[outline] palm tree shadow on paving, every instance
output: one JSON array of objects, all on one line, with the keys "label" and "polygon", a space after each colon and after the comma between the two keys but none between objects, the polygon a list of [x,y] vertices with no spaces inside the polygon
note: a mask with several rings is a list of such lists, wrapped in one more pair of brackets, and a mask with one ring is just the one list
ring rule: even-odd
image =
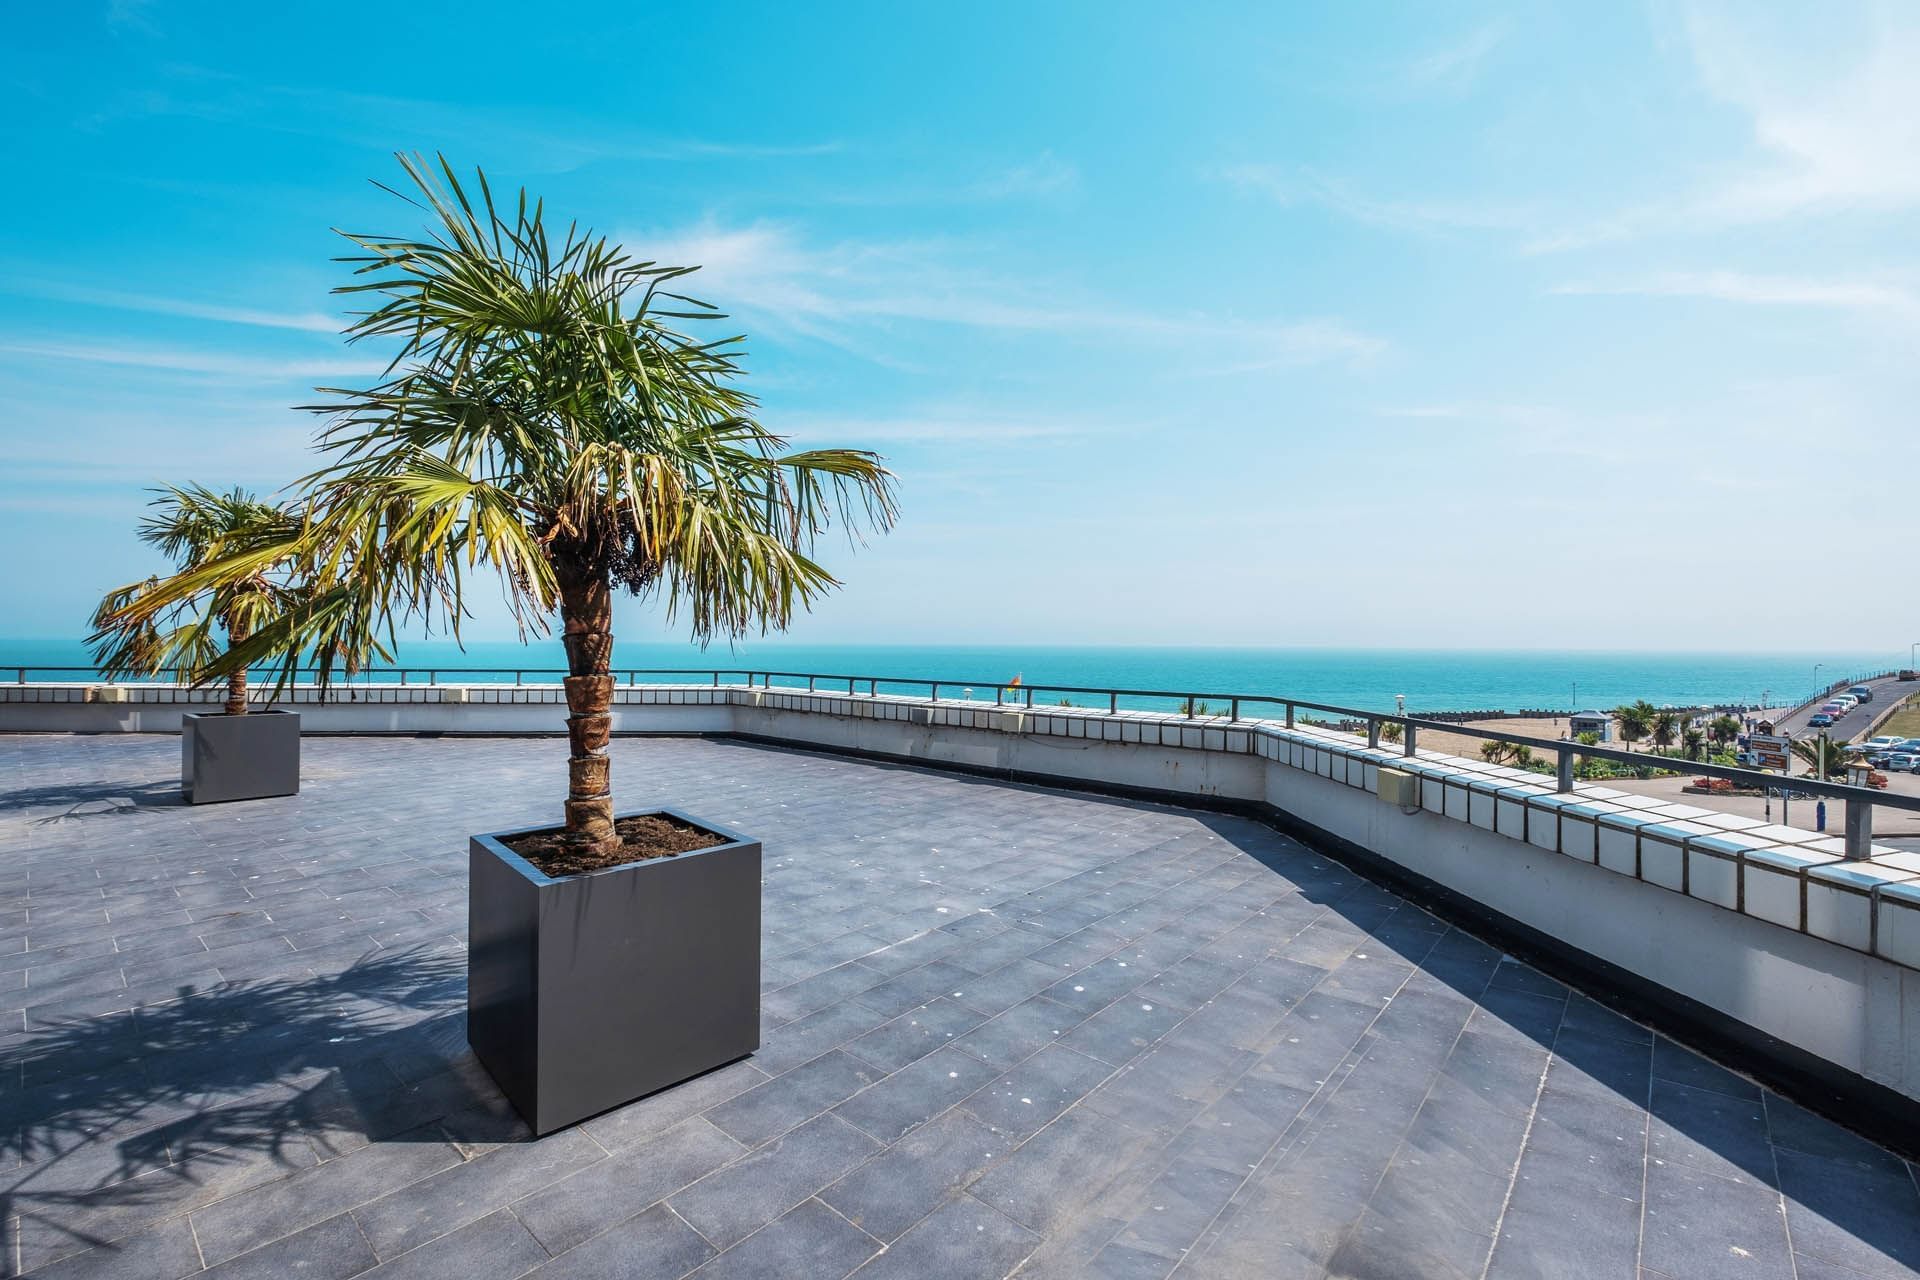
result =
[{"label": "palm tree shadow on paving", "polygon": [[[1416,901],[1337,862],[1312,845],[1250,818],[1195,812],[1196,820],[1299,888],[1302,896],[1405,955],[1418,971],[1437,979],[1583,1076],[1594,1093],[1614,1095],[1620,1105],[1639,1111],[1645,1124],[1665,1124],[1677,1134],[1676,1150],[1692,1145],[1742,1171],[1762,1187],[1783,1191],[1774,1144],[1833,1159],[1833,1178],[1797,1181],[1784,1189],[1793,1201],[1904,1267],[1920,1268],[1920,1234],[1909,1227],[1904,1203],[1861,1194],[1861,1187],[1879,1182],[1893,1198],[1912,1183],[1904,1160],[1875,1141],[1771,1091],[1764,1102],[1706,1091],[1651,1078],[1656,1032],[1637,1042],[1601,1034],[1561,1035],[1562,1015],[1533,1016],[1553,1001],[1536,993],[1558,988],[1602,1006],[1592,1017],[1616,1017],[1605,998],[1569,988],[1460,927],[1450,927]],[[1347,1275],[1382,1274],[1362,1240],[1350,1234],[1333,1260]],[[1691,1068],[1670,1074],[1725,1078],[1740,1074],[1673,1040],[1673,1059]],[[1495,973],[1507,965],[1527,979],[1494,985]],[[1708,1216],[1716,1210],[1703,1198],[1693,1210]],[[1403,907],[1420,912],[1420,919],[1404,918]]]},{"label": "palm tree shadow on paving", "polygon": [[82,782],[54,783],[0,791],[0,815],[27,814],[50,808],[60,811],[40,814],[29,819],[36,825],[55,825],[75,820],[131,815],[145,810],[185,807],[187,803],[178,777],[135,783]]},{"label": "palm tree shadow on paving", "polygon": [[[36,1032],[1,1053],[0,1154],[20,1162],[0,1177],[0,1222],[43,1255],[105,1243],[126,1233],[122,1226],[103,1236],[93,1223],[156,1219],[197,1206],[199,1188],[255,1165],[261,1182],[375,1142],[497,1143],[524,1139],[528,1131],[465,1051],[465,951],[417,947],[372,953],[335,974],[184,989],[179,998],[126,1013],[69,1020]],[[0,1242],[11,1259],[19,1239]]]}]

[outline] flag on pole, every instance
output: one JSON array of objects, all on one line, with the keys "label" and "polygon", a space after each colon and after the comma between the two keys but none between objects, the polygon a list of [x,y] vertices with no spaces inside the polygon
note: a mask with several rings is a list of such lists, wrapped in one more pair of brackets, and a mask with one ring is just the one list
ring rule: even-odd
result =
[{"label": "flag on pole", "polygon": [[1017,673],[1008,684],[1008,688],[1020,687],[1022,683],[1022,674]]}]

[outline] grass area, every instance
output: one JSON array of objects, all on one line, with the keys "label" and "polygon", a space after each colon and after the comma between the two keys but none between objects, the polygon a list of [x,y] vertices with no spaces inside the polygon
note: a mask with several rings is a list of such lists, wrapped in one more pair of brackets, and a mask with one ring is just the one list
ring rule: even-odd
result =
[{"label": "grass area", "polygon": [[1920,696],[1909,695],[1904,705],[1891,716],[1876,732],[1877,734],[1894,735],[1905,737],[1920,737]]}]

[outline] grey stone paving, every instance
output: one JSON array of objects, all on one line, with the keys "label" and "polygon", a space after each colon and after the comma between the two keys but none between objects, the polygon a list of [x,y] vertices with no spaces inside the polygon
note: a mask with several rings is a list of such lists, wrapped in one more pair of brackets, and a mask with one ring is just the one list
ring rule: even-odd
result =
[{"label": "grey stone paving", "polygon": [[613,751],[624,805],[670,802],[763,837],[767,851],[764,1049],[749,1059],[535,1143],[464,1048],[464,835],[548,819],[564,776],[562,741],[311,739],[299,798],[189,809],[174,798],[177,743],[166,737],[0,737],[0,1052],[6,1272],[51,1276],[556,1277],[1369,1277],[1905,1277],[1920,1260],[1920,1191],[1903,1161],[1565,989],[1286,838],[1249,822],[717,741],[619,740]]}]

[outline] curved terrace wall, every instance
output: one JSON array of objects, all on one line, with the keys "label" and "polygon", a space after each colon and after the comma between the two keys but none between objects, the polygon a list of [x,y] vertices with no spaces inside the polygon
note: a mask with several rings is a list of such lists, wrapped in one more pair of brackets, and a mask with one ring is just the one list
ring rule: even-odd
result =
[{"label": "curved terrace wall", "polygon": [[[1755,1047],[1797,1079],[1835,1068],[1836,1090],[1863,1081],[1909,1104],[1920,1103],[1920,856],[1876,846],[1872,862],[1844,861],[1841,841],[1752,819],[1586,785],[1564,794],[1540,775],[1432,752],[1368,748],[1359,737],[1274,723],[1058,708],[1023,710],[978,703],[721,686],[637,686],[616,691],[615,732],[718,734],[1253,812],[1301,829],[1523,942],[1535,942],[1629,992],[1663,999],[1715,1037]],[[347,733],[560,733],[564,712],[559,688],[386,686],[335,690],[325,703],[303,688],[289,698],[309,731]],[[163,732],[177,729],[182,712],[219,698],[162,686],[128,686],[110,702],[78,685],[0,686],[0,731]]]}]

